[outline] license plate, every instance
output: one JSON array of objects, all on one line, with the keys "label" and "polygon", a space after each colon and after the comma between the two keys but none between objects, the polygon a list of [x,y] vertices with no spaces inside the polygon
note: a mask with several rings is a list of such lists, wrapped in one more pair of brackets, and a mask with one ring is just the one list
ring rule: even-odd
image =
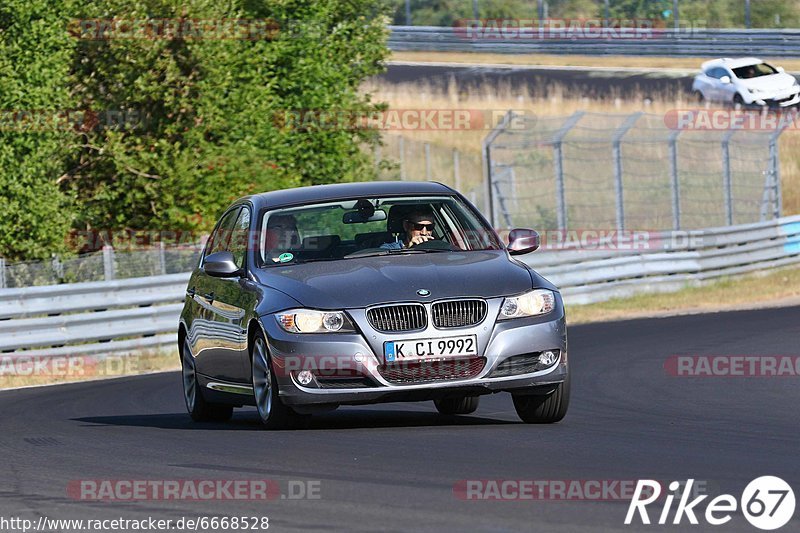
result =
[{"label": "license plate", "polygon": [[477,335],[472,335],[429,339],[419,339],[399,341],[387,341],[384,345],[385,362],[390,363],[445,358],[467,357],[477,355]]}]

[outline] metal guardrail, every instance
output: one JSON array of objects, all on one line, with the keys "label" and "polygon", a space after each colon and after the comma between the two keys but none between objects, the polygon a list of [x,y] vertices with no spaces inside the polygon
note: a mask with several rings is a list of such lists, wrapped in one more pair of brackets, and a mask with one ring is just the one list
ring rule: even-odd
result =
[{"label": "metal guardrail", "polygon": [[[647,234],[644,249],[581,249],[569,245],[553,250],[545,242],[542,250],[522,257],[525,261],[560,287],[568,304],[590,303],[641,292],[674,290],[710,279],[768,268],[800,263],[800,215],[760,223],[688,232],[663,232]],[[0,351],[22,356],[57,356],[120,353],[176,346],[178,317],[181,309],[189,273],[178,274],[104,282],[81,283],[0,291]]]},{"label": "metal guardrail", "polygon": [[137,352],[146,349],[158,349],[177,346],[177,323],[190,273],[167,275],[111,281],[79,283],[0,290],[0,352],[39,357],[44,356],[65,356]]},{"label": "metal guardrail", "polygon": [[648,250],[623,250],[615,249],[595,250],[564,247],[557,250],[547,250],[547,243],[542,251],[525,256],[524,261],[561,288],[566,303],[585,304],[646,292],[668,292],[716,278],[800,263],[800,216],[792,216],[759,223],[686,232],[661,232],[641,235],[648,240],[643,245]]},{"label": "metal guardrail", "polygon": [[395,51],[443,51],[466,52],[572,54],[591,55],[678,56],[739,56],[800,57],[800,30],[734,29],[694,29],[688,30],[658,29],[648,38],[617,37],[593,38],[539,38],[534,28],[532,37],[497,37],[497,33],[482,32],[470,37],[465,28],[418,26],[390,26],[389,48]]}]

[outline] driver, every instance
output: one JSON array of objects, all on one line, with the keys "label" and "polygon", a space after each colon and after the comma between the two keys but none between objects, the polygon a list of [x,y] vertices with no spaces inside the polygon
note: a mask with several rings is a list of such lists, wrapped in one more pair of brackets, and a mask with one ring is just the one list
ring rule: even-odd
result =
[{"label": "driver", "polygon": [[434,218],[432,212],[425,210],[418,210],[408,214],[403,221],[403,226],[405,233],[405,240],[386,243],[379,247],[383,249],[397,249],[408,248],[428,241],[434,239],[433,233],[435,226]]}]

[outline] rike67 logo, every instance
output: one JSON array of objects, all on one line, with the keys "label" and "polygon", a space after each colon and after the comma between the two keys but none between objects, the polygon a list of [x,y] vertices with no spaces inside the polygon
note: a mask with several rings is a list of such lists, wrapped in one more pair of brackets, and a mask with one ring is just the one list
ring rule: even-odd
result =
[{"label": "rike67 logo", "polygon": [[[662,525],[668,524],[679,525],[684,518],[692,525],[699,525],[698,514],[710,525],[722,525],[728,523],[739,507],[748,522],[755,527],[762,530],[775,530],[787,524],[792,518],[795,508],[795,495],[790,485],[780,478],[772,476],[762,476],[751,481],[744,490],[739,500],[729,494],[719,495],[707,502],[704,513],[700,512],[699,506],[709,495],[700,495],[690,501],[694,479],[689,479],[685,484],[677,481],[671,482],[656,523]],[[643,525],[650,525],[651,521],[647,507],[662,497],[662,485],[656,480],[638,480],[624,523],[631,526],[637,514]],[[677,496],[679,501],[670,522],[673,503]]]}]

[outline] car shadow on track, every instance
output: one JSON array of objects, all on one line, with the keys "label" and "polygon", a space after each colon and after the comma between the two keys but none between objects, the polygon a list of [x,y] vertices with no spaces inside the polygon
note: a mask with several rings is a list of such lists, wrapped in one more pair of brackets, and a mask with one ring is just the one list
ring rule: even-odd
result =
[{"label": "car shadow on track", "polygon": [[[311,419],[307,427],[300,429],[304,431],[347,429],[393,428],[495,425],[521,424],[516,421],[482,417],[478,415],[452,416],[441,415],[435,412],[425,412],[410,410],[384,410],[348,409],[339,411],[315,415]],[[194,422],[184,413],[97,416],[74,418],[73,421],[83,422],[87,427],[102,426],[152,427],[164,429],[193,430],[261,430],[262,428],[255,411],[245,410],[235,412],[234,416],[229,422]]]}]

